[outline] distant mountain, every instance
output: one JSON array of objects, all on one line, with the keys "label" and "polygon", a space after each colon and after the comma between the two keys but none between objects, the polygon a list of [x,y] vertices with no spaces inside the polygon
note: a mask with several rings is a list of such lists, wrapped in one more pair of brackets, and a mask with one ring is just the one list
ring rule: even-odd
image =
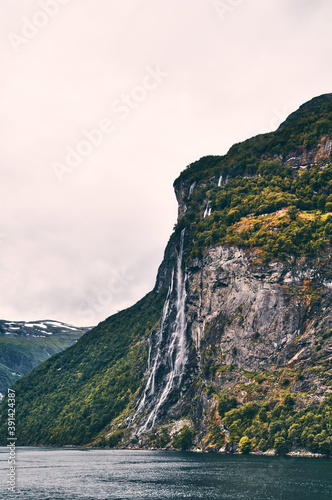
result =
[{"label": "distant mountain", "polygon": [[89,328],[75,327],[71,325],[51,320],[29,322],[19,321],[10,321],[0,320],[0,402],[3,397],[8,387],[12,386],[19,377],[26,374],[47,358],[74,344]]},{"label": "distant mountain", "polygon": [[[85,445],[137,448],[195,448],[208,451],[247,451],[284,453],[290,450],[308,450],[313,453],[332,454],[332,135],[332,94],[325,94],[305,103],[274,132],[260,135],[233,146],[226,155],[205,157],[187,167],[173,185],[179,205],[178,219],[165,251],[154,289],[135,305],[110,317],[79,339],[76,344],[46,361],[15,384],[20,422],[18,437],[20,444]],[[7,413],[2,411],[1,424],[5,435]]]}]

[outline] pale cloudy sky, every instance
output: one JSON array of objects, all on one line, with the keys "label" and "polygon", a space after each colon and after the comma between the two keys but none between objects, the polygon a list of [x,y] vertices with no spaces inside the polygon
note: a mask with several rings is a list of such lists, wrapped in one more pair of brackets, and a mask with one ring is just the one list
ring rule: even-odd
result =
[{"label": "pale cloudy sky", "polygon": [[302,103],[317,95],[332,91],[332,1],[325,0],[0,0],[0,154],[1,164],[0,263],[0,318],[15,320],[55,319],[80,325],[91,325],[132,304],[152,288],[165,246],[176,220],[177,208],[171,183],[187,165],[205,155],[226,153],[231,145],[263,131],[272,130]]}]

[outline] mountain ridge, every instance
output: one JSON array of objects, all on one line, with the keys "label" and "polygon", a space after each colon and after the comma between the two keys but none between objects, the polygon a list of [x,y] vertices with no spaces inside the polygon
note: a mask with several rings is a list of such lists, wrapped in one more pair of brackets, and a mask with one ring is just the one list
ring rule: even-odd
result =
[{"label": "mountain ridge", "polygon": [[[208,180],[205,175],[210,176],[212,172],[219,176],[226,169],[226,175],[231,172],[227,171],[228,165],[228,160],[232,160],[234,156],[240,153],[239,164],[243,156],[250,148],[256,154],[260,156],[266,154],[268,148],[268,156],[274,158],[277,153],[277,156],[287,156],[292,150],[309,146],[325,135],[332,136],[332,127],[330,120],[324,121],[325,113],[331,113],[332,107],[332,93],[328,93],[314,98],[303,104],[295,111],[288,116],[280,125],[276,131],[254,136],[244,141],[232,145],[226,154],[221,156],[206,156],[190,164],[182,172],[174,182],[175,190],[179,184],[184,181],[191,183],[202,179]],[[240,165],[240,169],[236,169],[237,165],[231,165],[235,171],[235,174],[241,173],[244,175],[249,175],[253,173],[252,164],[246,165]],[[297,129],[297,139],[298,143],[294,144],[291,137],[287,137],[287,131],[288,127],[294,128],[294,124],[303,129],[300,134]],[[274,149],[278,147],[281,149],[276,153]],[[310,134],[307,134],[307,130],[311,127]],[[201,167],[207,165],[206,170]],[[312,128],[312,121],[314,121],[314,125]],[[250,153],[249,157],[254,156]]]},{"label": "mountain ridge", "polygon": [[80,336],[90,329],[89,327],[75,327],[66,323],[51,320],[23,321],[12,321],[0,320],[0,401],[1,401],[7,389],[20,377],[26,374],[47,358],[53,354],[59,352],[77,341]]}]

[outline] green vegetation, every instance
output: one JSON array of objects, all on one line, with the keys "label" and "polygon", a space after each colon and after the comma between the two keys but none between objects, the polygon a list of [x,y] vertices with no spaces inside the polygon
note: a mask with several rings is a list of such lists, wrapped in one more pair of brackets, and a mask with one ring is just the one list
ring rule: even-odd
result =
[{"label": "green vegetation", "polygon": [[[262,258],[266,260],[273,258],[284,260],[294,259],[300,256],[313,258],[329,248],[332,241],[332,180],[332,164],[327,165],[328,157],[321,154],[319,164],[311,164],[306,160],[306,168],[293,169],[285,160],[287,155],[300,156],[311,150],[317,152],[326,139],[332,136],[332,93],[312,100],[290,116],[275,132],[258,136],[233,146],[225,157],[208,156],[190,165],[174,183],[176,190],[184,183],[189,185],[196,181],[196,186],[189,198],[185,200],[187,210],[175,228],[178,232],[184,227],[191,228],[191,237],[187,255],[189,261],[202,256],[204,249],[221,243],[235,245],[245,248],[258,248],[263,250]],[[229,182],[219,188],[217,182],[220,175]],[[211,209],[211,215],[202,218],[208,201]],[[281,213],[277,213],[282,209],[288,209]]]},{"label": "green vegetation", "polygon": [[[290,167],[283,167],[280,160],[267,161],[261,160],[258,170],[258,175],[249,179],[238,176],[230,180],[225,187],[211,186],[194,190],[186,213],[179,223],[179,228],[190,226],[192,231],[192,242],[188,248],[189,260],[201,256],[205,248],[221,243],[235,245],[246,248],[259,248],[263,250],[263,258],[268,259],[275,258],[283,260],[293,259],[303,255],[312,259],[329,248],[332,241],[332,205],[332,163],[323,169],[317,165],[310,168],[294,172]],[[202,217],[206,201],[209,200],[212,211],[211,216]]]},{"label": "green vegetation", "polygon": [[159,429],[154,428],[149,434],[148,437],[148,446],[152,448],[163,448],[167,446],[172,440],[172,439],[167,428],[163,428]]},{"label": "green vegetation", "polygon": [[14,372],[8,368],[8,367],[1,363],[0,364],[0,393],[5,394],[7,389],[13,385],[19,377],[19,375]]},{"label": "green vegetation", "polygon": [[294,407],[295,403],[294,397],[288,393],[282,401],[259,404],[251,402],[229,411],[224,415],[223,422],[228,430],[230,441],[234,443],[239,443],[239,448],[241,452],[245,453],[256,447],[261,451],[265,451],[274,448],[277,454],[283,454],[293,449],[305,449],[315,453],[332,454],[332,396],[327,397],[321,404],[296,411]]},{"label": "green vegetation", "polygon": [[259,135],[240,143],[233,145],[225,156],[207,156],[189,165],[173,183],[176,188],[183,180],[189,183],[206,181],[212,177],[222,175],[224,179],[229,175],[233,178],[239,176],[249,176],[259,174],[260,160],[271,159],[280,155],[284,157],[291,153],[300,153],[313,148],[323,136],[332,136],[332,94],[326,94],[315,98],[301,106],[298,110],[291,114],[276,132]]},{"label": "green vegetation", "polygon": [[213,424],[210,429],[209,436],[209,442],[214,446],[218,446],[216,447],[221,448],[225,443],[225,436],[218,425],[214,424]]},{"label": "green vegetation", "polygon": [[178,449],[185,450],[189,449],[192,445],[192,440],[194,436],[194,431],[186,425],[180,430],[180,432],[175,435],[173,439],[173,444],[174,448]]},{"label": "green vegetation", "polygon": [[[112,316],[84,335],[75,345],[45,361],[26,376],[19,380],[14,387],[16,391],[16,410],[19,415],[17,430],[18,443],[23,444],[83,444],[91,442],[100,432],[130,404],[141,383],[146,364],[147,350],[144,340],[148,334],[156,325],[159,319],[165,297],[164,293],[151,293],[129,309]],[[4,403],[1,416],[2,440],[6,438],[6,404]]]},{"label": "green vegetation", "polygon": [[218,408],[218,412],[221,417],[225,417],[223,416],[229,411],[237,407],[238,405],[236,398],[232,397],[228,397],[222,396],[219,401]]},{"label": "green vegetation", "polygon": [[75,330],[75,332],[62,333],[49,335],[45,337],[37,336],[10,335],[0,334],[0,392],[5,393],[8,387],[12,386],[18,378],[28,373],[42,362],[54,354],[61,352],[66,348],[74,344],[83,333]]},{"label": "green vegetation", "polygon": [[240,439],[239,446],[239,451],[244,454],[248,454],[251,450],[251,443],[250,439],[246,436],[244,436]]},{"label": "green vegetation", "polygon": [[118,446],[121,442],[125,435],[125,431],[123,430],[117,430],[110,436],[109,437],[107,443],[108,446],[112,448]]}]

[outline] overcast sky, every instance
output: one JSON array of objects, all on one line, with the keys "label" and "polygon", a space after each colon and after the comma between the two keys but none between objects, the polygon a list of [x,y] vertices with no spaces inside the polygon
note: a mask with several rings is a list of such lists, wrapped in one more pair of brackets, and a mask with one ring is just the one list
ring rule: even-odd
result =
[{"label": "overcast sky", "polygon": [[174,180],[187,165],[205,155],[226,153],[232,144],[267,130],[274,130],[286,116],[312,97],[332,91],[332,2],[327,0],[135,0],[0,0],[0,152],[1,164],[0,265],[0,318],[14,320],[54,319],[79,325],[93,325],[119,310],[132,304],[152,289],[165,246],[176,221],[177,207],[172,185]]}]

